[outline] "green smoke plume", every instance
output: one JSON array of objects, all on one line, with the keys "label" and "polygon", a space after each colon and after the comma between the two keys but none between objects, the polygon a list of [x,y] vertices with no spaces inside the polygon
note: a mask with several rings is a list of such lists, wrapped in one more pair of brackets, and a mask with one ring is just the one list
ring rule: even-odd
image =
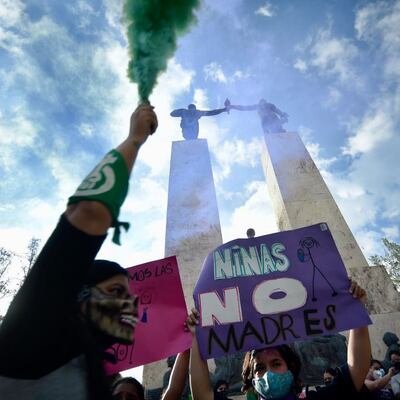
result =
[{"label": "green smoke plume", "polygon": [[168,59],[172,57],[176,49],[177,37],[185,32],[190,25],[195,21],[194,10],[199,4],[199,0],[125,0],[124,9],[124,15],[127,23],[130,61],[128,67],[128,77],[139,85],[139,94],[141,101],[147,101],[156,83],[158,74],[166,69]]}]

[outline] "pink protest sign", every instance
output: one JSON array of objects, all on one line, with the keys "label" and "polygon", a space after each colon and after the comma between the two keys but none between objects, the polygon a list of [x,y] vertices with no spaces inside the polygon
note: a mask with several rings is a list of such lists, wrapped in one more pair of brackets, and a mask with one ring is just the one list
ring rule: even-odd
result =
[{"label": "pink protest sign", "polygon": [[176,257],[174,256],[128,268],[130,279],[131,292],[139,297],[138,312],[138,321],[135,331],[133,345],[116,344],[107,351],[116,357],[116,365],[106,361],[106,370],[110,374],[160,360],[183,351],[191,347],[191,334],[184,331],[184,323],[187,316],[187,311],[181,284]]}]

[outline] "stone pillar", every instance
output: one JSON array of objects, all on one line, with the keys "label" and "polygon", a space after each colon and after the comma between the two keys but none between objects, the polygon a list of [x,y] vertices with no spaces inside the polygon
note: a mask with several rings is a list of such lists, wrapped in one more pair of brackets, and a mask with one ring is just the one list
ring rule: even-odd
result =
[{"label": "stone pillar", "polygon": [[[178,262],[186,303],[189,309],[193,306],[193,290],[205,257],[216,247],[222,244],[222,239],[218,209],[207,141],[203,139],[176,141],[172,143],[168,196],[168,202],[165,247],[165,256],[176,255]],[[162,377],[166,370],[166,361],[161,361],[144,366],[143,383],[147,389],[162,387]]]},{"label": "stone pillar", "polygon": [[278,226],[281,231],[294,229],[322,222],[327,222],[337,247],[347,269],[351,267],[360,267],[368,264],[321,175],[298,134],[294,133],[265,134],[265,145],[263,159],[264,168],[268,187],[273,206],[277,219]]},{"label": "stone pillar", "polygon": [[367,262],[320,173],[298,134],[285,132],[273,134],[265,134],[265,144],[262,159],[269,192],[277,220],[277,224],[280,230],[290,230],[326,221],[330,229],[335,242],[349,275],[358,281],[367,291],[369,299],[367,307],[374,323],[370,329],[373,357],[382,359],[387,349],[382,340],[383,335],[387,330],[400,334],[400,300],[399,295],[384,268],[374,267],[369,267]]}]

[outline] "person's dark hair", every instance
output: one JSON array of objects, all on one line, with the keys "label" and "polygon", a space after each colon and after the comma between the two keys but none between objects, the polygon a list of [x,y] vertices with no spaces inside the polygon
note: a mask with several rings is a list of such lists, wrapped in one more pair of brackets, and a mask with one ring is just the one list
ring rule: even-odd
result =
[{"label": "person's dark hair", "polygon": [[119,379],[114,382],[111,388],[111,393],[113,393],[119,384],[130,384],[134,386],[138,395],[140,400],[144,400],[144,388],[142,384],[139,381],[132,377],[126,377]]},{"label": "person's dark hair", "polygon": [[104,281],[116,275],[120,275],[120,274],[124,275],[129,278],[129,275],[127,270],[117,263],[112,261],[106,260],[98,259],[93,262],[90,268],[88,274],[86,281],[87,286],[94,286],[99,283]]},{"label": "person's dark hair", "polygon": [[227,385],[225,386],[229,387],[229,383],[225,380],[223,379],[221,379],[217,381],[214,386],[214,392],[217,391],[218,388],[222,385]]},{"label": "person's dark hair", "polygon": [[[301,392],[301,382],[299,378],[300,369],[301,365],[300,359],[293,349],[287,345],[272,347],[277,350],[285,361],[294,378],[294,389],[296,393]],[[249,389],[253,388],[252,384],[254,365],[254,357],[259,353],[265,350],[265,348],[263,349],[255,350],[247,352],[244,359],[242,371],[242,380],[243,384],[241,389],[245,394]]]},{"label": "person's dark hair", "polygon": [[376,359],[371,359],[370,363],[370,367],[374,364],[379,364],[380,368],[383,368],[383,366],[381,362],[382,361],[380,361]]},{"label": "person's dark hair", "polygon": [[390,359],[393,354],[399,356],[400,356],[400,351],[395,349],[389,352],[389,357]]},{"label": "person's dark hair", "polygon": [[335,377],[337,374],[337,373],[336,369],[329,367],[325,369],[324,374],[327,373]]}]

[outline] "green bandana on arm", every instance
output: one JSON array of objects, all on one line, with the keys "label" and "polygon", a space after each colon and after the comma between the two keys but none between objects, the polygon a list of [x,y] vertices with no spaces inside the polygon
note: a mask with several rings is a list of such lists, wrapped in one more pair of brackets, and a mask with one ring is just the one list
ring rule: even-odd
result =
[{"label": "green bandana on arm", "polygon": [[121,225],[127,231],[129,227],[129,223],[125,222],[119,222],[118,217],[120,209],[126,197],[128,191],[129,173],[124,159],[120,153],[115,150],[111,150],[88,176],[84,180],[73,195],[68,199],[68,205],[87,200],[97,201],[105,205],[111,214],[112,218],[112,225],[115,229],[112,241],[117,244],[120,244],[120,229]]}]

